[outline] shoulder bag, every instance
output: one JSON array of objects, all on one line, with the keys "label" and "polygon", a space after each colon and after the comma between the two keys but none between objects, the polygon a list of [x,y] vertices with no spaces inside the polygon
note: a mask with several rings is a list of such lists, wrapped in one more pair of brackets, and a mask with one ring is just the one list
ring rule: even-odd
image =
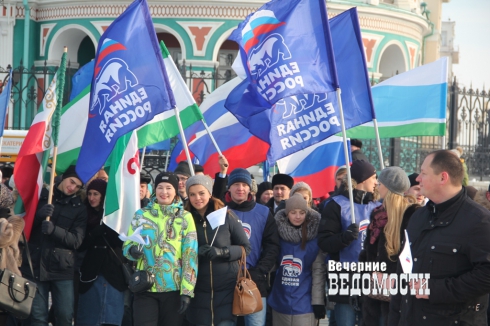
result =
[{"label": "shoulder bag", "polygon": [[[22,277],[5,268],[6,269],[0,270],[0,309],[7,311],[17,318],[22,319],[29,317],[34,297],[36,293],[37,285],[33,282]],[[25,247],[26,249],[26,254],[32,275],[34,277],[33,269],[28,244],[23,233]]]},{"label": "shoulder bag", "polygon": [[130,280],[134,271],[133,266],[132,268],[132,263],[128,262],[123,262],[113,249],[107,240],[104,236],[102,236],[107,245],[111,250],[114,255],[119,261],[121,264],[122,271],[125,279],[126,285],[129,285]]},{"label": "shoulder bag", "polygon": [[256,285],[252,280],[246,266],[246,253],[244,247],[242,247],[242,256],[239,262],[239,267],[236,285],[234,292],[233,305],[232,311],[233,315],[240,316],[248,315],[263,310],[261,295]]}]

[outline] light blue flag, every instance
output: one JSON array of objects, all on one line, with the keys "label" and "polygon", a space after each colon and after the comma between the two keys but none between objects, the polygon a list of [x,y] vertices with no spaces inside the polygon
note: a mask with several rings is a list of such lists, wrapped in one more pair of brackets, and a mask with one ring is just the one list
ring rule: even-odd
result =
[{"label": "light blue flag", "polygon": [[8,110],[9,103],[11,95],[12,81],[12,69],[9,74],[9,78],[7,83],[4,87],[2,92],[0,95],[0,120],[2,124],[2,128],[0,128],[0,137],[3,137],[6,114]]}]

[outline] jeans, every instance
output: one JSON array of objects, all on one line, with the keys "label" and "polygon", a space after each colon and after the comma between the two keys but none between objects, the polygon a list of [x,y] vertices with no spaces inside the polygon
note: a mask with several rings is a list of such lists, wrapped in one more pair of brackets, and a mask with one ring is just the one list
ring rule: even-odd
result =
[{"label": "jeans", "polygon": [[[235,322],[234,322],[231,320],[224,320],[222,321],[218,324],[215,326],[235,326]],[[196,326],[207,326],[205,325],[193,325]]]},{"label": "jeans", "polygon": [[31,314],[25,322],[25,325],[30,326],[48,326],[48,304],[49,292],[51,292],[52,298],[52,303],[54,310],[56,326],[72,326],[73,313],[74,309],[74,299],[73,280],[63,280],[59,281],[36,281],[37,289],[33,302],[31,310]]},{"label": "jeans", "polygon": [[265,326],[266,318],[267,305],[266,304],[266,298],[262,296],[263,309],[260,311],[253,314],[244,316],[245,326]]},{"label": "jeans", "polygon": [[344,304],[336,303],[334,311],[335,313],[335,317],[336,325],[339,326],[355,326],[356,324],[356,318],[358,318],[360,322],[362,318],[361,313],[354,310],[350,304]]}]

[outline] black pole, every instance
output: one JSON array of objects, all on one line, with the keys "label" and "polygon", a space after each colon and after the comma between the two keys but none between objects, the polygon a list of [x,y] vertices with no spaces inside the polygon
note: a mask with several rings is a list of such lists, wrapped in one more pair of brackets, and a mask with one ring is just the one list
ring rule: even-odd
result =
[{"label": "black pole", "polygon": [[448,141],[449,145],[449,149],[455,148],[458,144],[457,141],[457,137],[458,121],[457,114],[458,90],[456,78],[455,76],[453,82],[449,88],[450,95],[449,100],[449,112],[450,116],[449,137]]}]

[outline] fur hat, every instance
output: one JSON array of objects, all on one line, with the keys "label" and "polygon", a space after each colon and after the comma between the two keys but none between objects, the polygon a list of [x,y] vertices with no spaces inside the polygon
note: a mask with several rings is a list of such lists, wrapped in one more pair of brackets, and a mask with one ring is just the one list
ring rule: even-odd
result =
[{"label": "fur hat", "polygon": [[275,174],[272,179],[272,188],[274,188],[276,184],[277,185],[284,185],[290,189],[293,187],[294,183],[294,181],[292,177],[286,174],[284,174],[278,173],[280,174]]},{"label": "fur hat", "polygon": [[350,140],[351,146],[355,146],[359,148],[362,148],[363,145],[361,140],[357,139],[352,139]]},{"label": "fur hat", "polygon": [[159,184],[163,182],[170,183],[174,188],[177,194],[178,190],[179,180],[176,174],[175,174],[171,172],[163,172],[159,174],[158,174],[155,179],[155,190]]},{"label": "fur hat", "polygon": [[252,186],[252,179],[250,174],[246,169],[240,168],[235,168],[230,174],[228,178],[228,187],[229,187],[235,183],[240,182],[246,183],[250,188],[251,190]]},{"label": "fur hat", "polygon": [[306,211],[308,211],[308,206],[306,202],[301,194],[295,194],[285,201],[285,206],[286,214],[288,214],[291,210],[298,209]]},{"label": "fur hat", "polygon": [[95,190],[101,194],[102,196],[101,202],[103,203],[103,199],[104,199],[106,193],[107,183],[105,180],[101,179],[95,179],[91,181],[87,187],[87,195],[90,190]]},{"label": "fur hat", "polygon": [[420,182],[416,181],[416,178],[420,175],[417,173],[412,173],[412,174],[408,176],[410,183],[410,187],[412,187],[416,185],[419,185],[419,183]]},{"label": "fur hat", "polygon": [[204,175],[196,175],[189,178],[186,183],[186,193],[189,194],[189,188],[194,185],[200,185],[204,186],[209,193],[212,194],[213,183],[212,179],[208,176]]},{"label": "fur hat", "polygon": [[403,196],[406,191],[410,188],[410,181],[404,170],[402,168],[394,166],[390,166],[382,170],[378,178],[379,182],[383,184],[386,187],[393,193]]},{"label": "fur hat", "polygon": [[67,169],[62,175],[62,180],[63,180],[69,177],[74,177],[81,181],[83,186],[83,182],[78,175],[75,168],[75,165],[72,165],[67,168]]},{"label": "fur hat", "polygon": [[179,162],[177,167],[174,171],[175,174],[179,174],[183,175],[187,177],[191,177],[191,174],[189,166],[187,162],[186,161],[182,161],[180,162]]},{"label": "fur hat", "polygon": [[351,170],[351,177],[359,184],[376,174],[376,170],[372,164],[363,160],[357,160],[352,163],[350,170]]},{"label": "fur hat", "polygon": [[290,196],[294,194],[299,190],[302,189],[306,189],[309,193],[310,199],[312,199],[312,192],[311,188],[307,183],[303,182],[298,182],[292,187],[290,192]]}]

